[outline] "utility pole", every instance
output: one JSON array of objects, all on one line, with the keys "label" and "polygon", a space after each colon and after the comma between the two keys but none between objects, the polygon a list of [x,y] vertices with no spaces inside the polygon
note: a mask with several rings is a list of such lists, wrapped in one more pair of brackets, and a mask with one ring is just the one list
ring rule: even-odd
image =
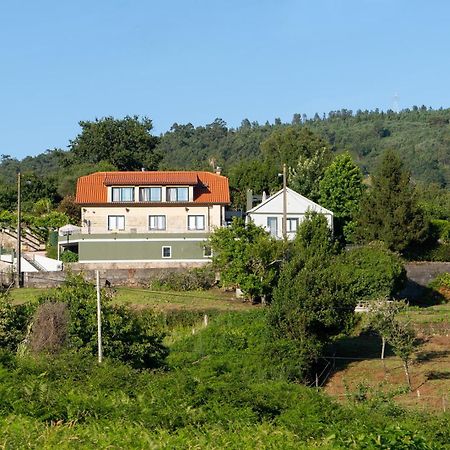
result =
[{"label": "utility pole", "polygon": [[97,313],[98,335],[98,362],[102,364],[102,341],[101,320],[101,305],[100,284],[100,279],[99,272],[97,269],[96,274],[96,280],[97,302]]},{"label": "utility pole", "polygon": [[286,240],[287,238],[287,183],[286,176],[287,178],[286,169],[286,165],[284,162],[283,167],[283,212],[282,227],[282,231],[283,239]]},{"label": "utility pole", "polygon": [[17,175],[17,230],[16,235],[17,233],[16,240],[16,280],[15,284],[17,288],[22,287],[21,266],[21,175],[20,170]]}]

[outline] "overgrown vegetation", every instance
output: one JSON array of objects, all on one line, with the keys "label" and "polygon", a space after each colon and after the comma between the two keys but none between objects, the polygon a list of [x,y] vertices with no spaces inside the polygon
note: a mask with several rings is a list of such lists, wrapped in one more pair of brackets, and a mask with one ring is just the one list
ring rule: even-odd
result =
[{"label": "overgrown vegetation", "polygon": [[444,448],[450,440],[446,417],[409,413],[387,401],[375,403],[361,402],[345,406],[336,403],[322,394],[303,386],[285,381],[283,372],[276,371],[265,351],[265,329],[264,311],[221,315],[200,333],[181,338],[172,345],[168,372],[138,371],[108,359],[101,366],[86,354],[62,354],[57,357],[19,358],[3,352],[0,358],[0,431],[5,447],[62,447],[177,448],[268,448],[400,448],[433,449]]},{"label": "overgrown vegetation", "polygon": [[213,269],[210,265],[204,267],[191,269],[185,271],[175,272],[168,272],[160,274],[152,280],[149,285],[151,289],[158,290],[185,291],[207,290],[213,287],[215,283],[215,273]]}]

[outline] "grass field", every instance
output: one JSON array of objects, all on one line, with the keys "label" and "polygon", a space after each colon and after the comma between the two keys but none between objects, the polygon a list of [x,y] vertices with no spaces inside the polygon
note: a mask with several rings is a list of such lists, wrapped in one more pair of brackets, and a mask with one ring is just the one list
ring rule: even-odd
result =
[{"label": "grass field", "polygon": [[[224,292],[218,289],[206,291],[175,292],[167,291],[153,291],[142,288],[119,287],[112,292],[113,297],[112,301],[117,304],[127,304],[137,308],[150,307],[160,311],[184,310],[193,311],[213,310],[224,311],[228,311],[243,310],[256,307],[236,299],[232,292]],[[22,289],[13,289],[10,291],[13,302],[17,304],[36,301],[38,297],[49,290],[46,289],[24,288]]]}]

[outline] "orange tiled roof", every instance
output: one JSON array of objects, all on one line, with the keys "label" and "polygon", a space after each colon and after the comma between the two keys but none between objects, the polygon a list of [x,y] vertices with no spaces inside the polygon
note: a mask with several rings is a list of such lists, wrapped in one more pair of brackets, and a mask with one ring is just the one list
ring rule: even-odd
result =
[{"label": "orange tiled roof", "polygon": [[104,182],[105,186],[136,185],[195,185],[199,182],[197,172],[153,172],[149,171],[139,172],[135,171],[133,172],[109,172],[105,173],[105,178]]},{"label": "orange tiled roof", "polygon": [[230,198],[228,182],[228,178],[211,172],[195,171],[167,171],[153,172],[99,172],[79,178],[77,182],[76,201],[79,204],[107,204],[107,187],[113,185],[122,186],[126,185],[130,186],[167,185],[187,185],[194,186],[194,203],[226,204],[230,204]]}]

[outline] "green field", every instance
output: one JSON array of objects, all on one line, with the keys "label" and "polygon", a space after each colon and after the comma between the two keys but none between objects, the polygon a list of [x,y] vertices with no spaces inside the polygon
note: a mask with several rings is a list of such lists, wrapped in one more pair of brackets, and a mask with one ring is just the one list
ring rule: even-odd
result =
[{"label": "green field", "polygon": [[[216,289],[205,291],[176,292],[168,291],[153,291],[142,288],[119,287],[111,292],[113,303],[120,304],[127,304],[136,307],[151,307],[160,311],[184,310],[193,311],[200,311],[213,309],[219,311],[226,311],[245,310],[253,307],[251,305],[235,298],[234,294]],[[13,302],[17,304],[27,302],[35,302],[39,296],[46,293],[49,289],[25,288],[20,289],[12,289],[10,292]]]}]

